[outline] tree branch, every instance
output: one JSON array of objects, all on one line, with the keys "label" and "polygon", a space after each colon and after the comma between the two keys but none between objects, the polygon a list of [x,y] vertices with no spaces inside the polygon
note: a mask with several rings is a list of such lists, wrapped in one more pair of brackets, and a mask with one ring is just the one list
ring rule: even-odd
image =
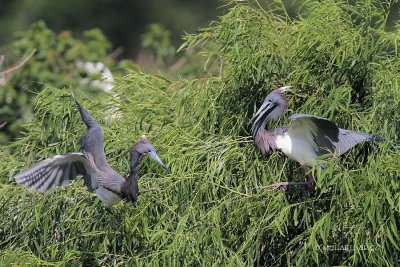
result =
[{"label": "tree branch", "polygon": [[36,51],[36,49],[33,49],[29,55],[25,58],[18,64],[4,71],[0,72],[0,76],[4,76],[13,72],[20,68],[33,56]]},{"label": "tree branch", "polygon": [[7,122],[6,121],[2,123],[0,125],[0,130],[6,126]]}]

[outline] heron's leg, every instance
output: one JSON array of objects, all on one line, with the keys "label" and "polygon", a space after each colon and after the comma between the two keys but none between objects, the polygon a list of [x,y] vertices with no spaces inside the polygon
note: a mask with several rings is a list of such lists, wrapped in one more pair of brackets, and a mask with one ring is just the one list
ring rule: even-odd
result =
[{"label": "heron's leg", "polygon": [[313,182],[305,181],[307,182],[280,182],[272,184],[266,187],[266,188],[277,189],[283,187],[283,188],[287,188],[289,186],[309,186],[313,184]]},{"label": "heron's leg", "polygon": [[304,170],[307,175],[307,181],[303,182],[280,182],[269,185],[267,188],[275,189],[282,188],[280,187],[286,188],[289,186],[293,186],[312,187],[312,189],[315,182],[315,181],[311,168],[307,166],[303,165],[303,168]]},{"label": "heron's leg", "polygon": [[303,169],[307,176],[307,182],[311,183],[309,184],[314,184],[315,182],[315,181],[312,169],[308,166],[304,165],[303,166],[302,165]]}]

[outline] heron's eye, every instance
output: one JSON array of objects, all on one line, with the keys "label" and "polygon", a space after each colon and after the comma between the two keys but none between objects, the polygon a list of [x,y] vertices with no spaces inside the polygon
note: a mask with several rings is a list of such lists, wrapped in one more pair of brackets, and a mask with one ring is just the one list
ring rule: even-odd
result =
[{"label": "heron's eye", "polygon": [[152,151],[149,149],[148,152],[149,153]]},{"label": "heron's eye", "polygon": [[272,102],[271,98],[270,100],[269,98],[268,102]]}]

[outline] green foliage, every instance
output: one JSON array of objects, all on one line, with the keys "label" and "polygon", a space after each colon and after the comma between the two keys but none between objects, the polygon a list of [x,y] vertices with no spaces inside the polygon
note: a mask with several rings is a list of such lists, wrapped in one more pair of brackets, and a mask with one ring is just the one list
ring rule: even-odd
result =
[{"label": "green foliage", "polygon": [[156,23],[154,23],[149,25],[148,32],[143,36],[141,45],[143,49],[154,51],[154,54],[157,56],[156,61],[159,65],[165,65],[164,60],[173,57],[175,54],[175,50],[170,41],[170,32],[161,25]]},{"label": "green foliage", "polygon": [[[400,157],[398,138],[400,127],[400,92],[397,81],[400,60],[397,54],[398,32],[385,32],[386,6],[377,6],[367,0],[355,6],[344,2],[325,1],[321,2],[308,1],[298,19],[290,20],[282,10],[274,11],[261,9],[256,3],[236,4],[217,23],[195,35],[186,37],[186,49],[201,44],[201,53],[207,57],[207,76],[202,78],[172,80],[138,71],[129,71],[126,75],[118,77],[113,95],[103,94],[97,99],[90,101],[80,95],[79,99],[104,128],[107,156],[113,168],[127,174],[129,145],[145,133],[157,149],[160,156],[173,170],[168,176],[155,164],[145,158],[141,164],[139,185],[142,193],[137,204],[130,206],[122,204],[108,210],[76,180],[67,188],[58,188],[45,194],[31,193],[12,182],[15,171],[29,167],[33,162],[54,155],[78,150],[79,139],[85,129],[71,101],[70,91],[48,86],[35,97],[34,119],[27,125],[24,137],[1,150],[0,175],[3,182],[0,186],[0,259],[5,265],[25,259],[33,265],[168,266],[202,265],[207,266],[314,266],[318,265],[395,266],[399,264],[400,195],[399,191]],[[261,158],[249,138],[249,121],[255,108],[270,89],[285,84],[293,85],[296,91],[289,99],[291,113],[305,112],[330,118],[341,127],[379,134],[388,140],[378,146],[374,144],[371,155],[363,163],[356,159],[363,146],[357,147],[340,160],[327,161],[325,170],[317,170],[317,191],[312,193],[294,189],[286,191],[272,191],[265,187],[274,182],[304,179],[304,174],[297,164],[276,153],[265,159]]]},{"label": "green foliage", "polygon": [[[97,29],[90,30],[83,33],[82,40],[74,39],[68,31],[63,32],[57,35],[53,32],[42,21],[33,24],[28,31],[18,33],[16,41],[8,47],[9,51],[6,57],[10,58],[25,55],[35,49],[36,51],[33,57],[19,69],[7,77],[8,81],[0,91],[0,123],[7,122],[6,127],[0,135],[0,143],[4,144],[10,141],[17,136],[21,129],[23,123],[32,118],[30,100],[33,94],[41,90],[44,84],[49,84],[59,87],[71,87],[76,88],[82,87],[81,80],[88,74],[77,67],[77,61],[85,61],[105,62],[108,50],[110,45],[101,32]],[[98,92],[99,88],[89,86],[85,84],[86,90],[93,92]],[[89,80],[95,80],[100,78],[88,76]]]},{"label": "green foliage", "polygon": [[0,11],[0,27],[2,31],[2,37],[0,41],[0,46],[6,45],[12,41],[12,34],[17,31],[25,29],[39,18],[51,25],[52,30],[57,32],[67,29],[71,30],[75,35],[79,35],[86,30],[95,26],[100,28],[111,42],[115,45],[113,48],[124,47],[124,57],[135,58],[140,51],[140,43],[142,34],[146,32],[146,25],[156,22],[171,30],[171,39],[175,46],[181,43],[182,32],[195,32],[197,28],[208,24],[208,20],[213,18],[222,13],[223,8],[216,8],[221,5],[220,1],[208,0],[195,0],[191,1],[175,0],[129,1],[131,0],[108,1],[86,0],[70,0],[66,2],[58,3],[52,0],[37,0],[33,2],[29,0],[15,0],[4,2]]},{"label": "green foliage", "polygon": [[37,53],[26,65],[19,75],[15,75],[12,82],[17,86],[22,86],[26,90],[33,90],[39,87],[38,83],[49,83],[58,87],[69,86],[75,86],[79,84],[79,73],[75,64],[77,60],[88,61],[104,61],[107,54],[106,52],[110,45],[98,29],[83,32],[83,40],[77,40],[72,37],[70,32],[66,31],[57,35],[47,28],[44,22],[34,23],[28,31],[17,34],[17,40],[11,45],[11,49],[14,54],[20,55],[37,48]]}]

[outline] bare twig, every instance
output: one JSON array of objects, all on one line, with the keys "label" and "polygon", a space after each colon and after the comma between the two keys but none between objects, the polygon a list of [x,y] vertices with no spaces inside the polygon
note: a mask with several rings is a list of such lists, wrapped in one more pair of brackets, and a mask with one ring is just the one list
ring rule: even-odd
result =
[{"label": "bare twig", "polygon": [[122,47],[118,47],[118,48],[109,54],[106,58],[106,60],[114,60],[124,52],[124,48]]},{"label": "bare twig", "polygon": [[10,74],[20,68],[33,56],[36,51],[36,49],[33,49],[29,55],[25,58],[18,64],[4,71],[0,72],[0,76],[4,76],[8,74]]},{"label": "bare twig", "polygon": [[175,72],[183,66],[186,62],[186,58],[182,57],[181,58],[170,67],[169,66],[169,71],[174,72]]},{"label": "bare twig", "polygon": [[[181,68],[186,62],[187,61],[185,57],[186,56],[183,56],[179,58],[173,65],[169,67],[169,71],[174,72]],[[192,55],[194,51],[195,47],[191,47],[186,51],[186,55]]]},{"label": "bare twig", "polygon": [[2,123],[0,125],[0,130],[6,126],[7,122],[6,121]]}]

